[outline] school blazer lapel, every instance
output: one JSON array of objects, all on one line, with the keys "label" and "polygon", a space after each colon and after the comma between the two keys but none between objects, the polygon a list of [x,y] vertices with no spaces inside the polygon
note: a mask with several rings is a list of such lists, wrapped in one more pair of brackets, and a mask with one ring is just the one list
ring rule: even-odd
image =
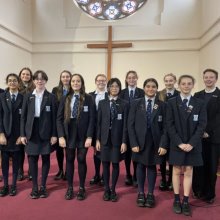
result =
[{"label": "school blazer lapel", "polygon": [[14,104],[14,106],[13,110],[16,111],[21,102],[22,98],[21,100],[21,96],[22,95],[18,94],[16,100]]},{"label": "school blazer lapel", "polygon": [[140,102],[138,109],[139,109],[138,113],[140,113],[140,117],[142,121],[144,118],[145,122],[146,125],[147,121],[146,108],[146,105],[145,98],[143,97]]},{"label": "school blazer lapel", "polygon": [[177,97],[177,102],[178,110],[180,114],[180,117],[184,116],[182,117],[187,118],[187,112],[183,109],[183,105],[182,100],[180,96]]},{"label": "school blazer lapel", "polygon": [[152,123],[154,119],[157,114],[159,107],[159,101],[156,97],[155,101],[152,112],[151,117],[151,123]]},{"label": "school blazer lapel", "polygon": [[193,113],[191,112],[194,112],[196,106],[195,105],[195,99],[192,97],[191,96],[188,107],[186,113],[187,111],[187,116],[186,114],[187,118]]},{"label": "school blazer lapel", "polygon": [[47,93],[46,89],[43,95],[43,99],[42,100],[40,114],[42,112],[45,107],[48,100],[49,99],[48,92]]},{"label": "school blazer lapel", "polygon": [[11,113],[12,110],[12,106],[10,93],[8,91],[6,94],[6,101],[8,108]]}]

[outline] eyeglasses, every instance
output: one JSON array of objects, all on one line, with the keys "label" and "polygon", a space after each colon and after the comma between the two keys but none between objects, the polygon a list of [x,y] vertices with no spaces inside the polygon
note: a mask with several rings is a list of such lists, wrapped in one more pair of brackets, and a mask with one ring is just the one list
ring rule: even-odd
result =
[{"label": "eyeglasses", "polygon": [[108,87],[113,88],[119,89],[118,88],[120,87],[117,85],[112,85]]},{"label": "eyeglasses", "polygon": [[16,80],[8,80],[8,83],[15,83],[19,82],[15,79]]}]

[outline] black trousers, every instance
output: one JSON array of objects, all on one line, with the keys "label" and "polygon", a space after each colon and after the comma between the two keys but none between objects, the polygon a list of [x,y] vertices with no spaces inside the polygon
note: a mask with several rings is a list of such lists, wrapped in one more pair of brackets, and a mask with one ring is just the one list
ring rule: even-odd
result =
[{"label": "black trousers", "polygon": [[19,162],[19,151],[9,152],[11,151],[1,151],[2,157],[2,170],[4,182],[5,187],[6,186],[8,186],[9,167],[9,163],[10,157],[12,158],[13,176],[12,182],[12,186],[16,186],[17,176],[18,176]]},{"label": "black trousers", "polygon": [[83,188],[85,187],[85,181],[87,172],[87,168],[86,157],[88,149],[83,147],[84,148],[76,148],[78,149],[72,148],[66,148],[66,175],[69,188],[70,187],[74,186],[73,185],[74,170],[75,166],[74,167],[75,156],[76,150],[77,152],[78,170],[79,179],[80,183],[80,187]]},{"label": "black trousers", "polygon": [[203,143],[203,149],[202,156],[203,154],[204,165],[201,167],[194,167],[193,176],[193,181],[192,186],[194,194],[195,193],[200,193],[204,195],[207,199],[211,199],[215,197],[215,191],[217,176],[218,164],[220,153],[220,144],[214,144],[204,140]]},{"label": "black trousers", "polygon": [[[39,155],[29,155],[28,158],[30,171],[32,176],[33,189],[38,189],[38,165]],[[50,154],[45,154],[47,155],[41,155],[42,159],[42,173],[41,186],[46,187],[46,182],[48,175],[50,167]]]}]

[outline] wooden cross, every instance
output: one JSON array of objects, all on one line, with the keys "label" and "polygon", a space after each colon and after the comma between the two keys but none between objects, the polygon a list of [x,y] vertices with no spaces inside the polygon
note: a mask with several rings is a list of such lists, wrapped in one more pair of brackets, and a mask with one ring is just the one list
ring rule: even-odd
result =
[{"label": "wooden cross", "polygon": [[87,48],[95,49],[100,48],[106,48],[108,51],[108,55],[107,72],[107,79],[109,80],[111,77],[111,72],[112,56],[112,49],[115,48],[125,48],[132,47],[132,43],[114,43],[112,40],[112,26],[108,26],[108,42],[103,44],[87,44]]}]

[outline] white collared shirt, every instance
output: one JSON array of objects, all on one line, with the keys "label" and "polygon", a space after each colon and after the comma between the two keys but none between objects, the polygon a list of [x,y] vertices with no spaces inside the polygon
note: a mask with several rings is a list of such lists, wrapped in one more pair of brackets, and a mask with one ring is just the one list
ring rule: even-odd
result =
[{"label": "white collared shirt", "polygon": [[9,92],[10,94],[11,99],[12,99],[12,95],[15,95],[15,101],[17,99],[18,91],[14,93]]},{"label": "white collared shirt", "polygon": [[216,87],[211,90],[206,90],[205,88],[205,92],[208,93],[213,93],[216,89]]},{"label": "white collared shirt", "polygon": [[153,107],[155,102],[155,97],[151,98],[150,98],[145,95],[145,105],[147,110],[148,101],[149,99],[153,101],[151,103],[152,109],[153,111]]},{"label": "white collared shirt", "polygon": [[130,98],[130,93],[132,89],[133,91],[133,95],[134,97],[136,87],[132,87],[128,86],[129,96]]},{"label": "white collared shirt", "polygon": [[170,93],[173,97],[175,90],[176,89],[171,90],[166,89],[166,94]]},{"label": "white collared shirt", "polygon": [[40,117],[41,103],[42,103],[43,95],[45,90],[41,91],[43,92],[38,93],[36,90],[35,88],[32,94],[35,95],[35,117]]},{"label": "white collared shirt", "polygon": [[96,90],[95,92],[96,96],[95,100],[96,106],[97,111],[98,109],[98,107],[99,101],[105,99],[105,95],[106,91],[101,91],[101,92]]},{"label": "white collared shirt", "polygon": [[184,101],[182,100],[187,99],[188,100],[186,104],[188,108],[188,106],[190,101],[191,95],[191,93],[189,96],[185,97],[180,94],[181,100]]}]

